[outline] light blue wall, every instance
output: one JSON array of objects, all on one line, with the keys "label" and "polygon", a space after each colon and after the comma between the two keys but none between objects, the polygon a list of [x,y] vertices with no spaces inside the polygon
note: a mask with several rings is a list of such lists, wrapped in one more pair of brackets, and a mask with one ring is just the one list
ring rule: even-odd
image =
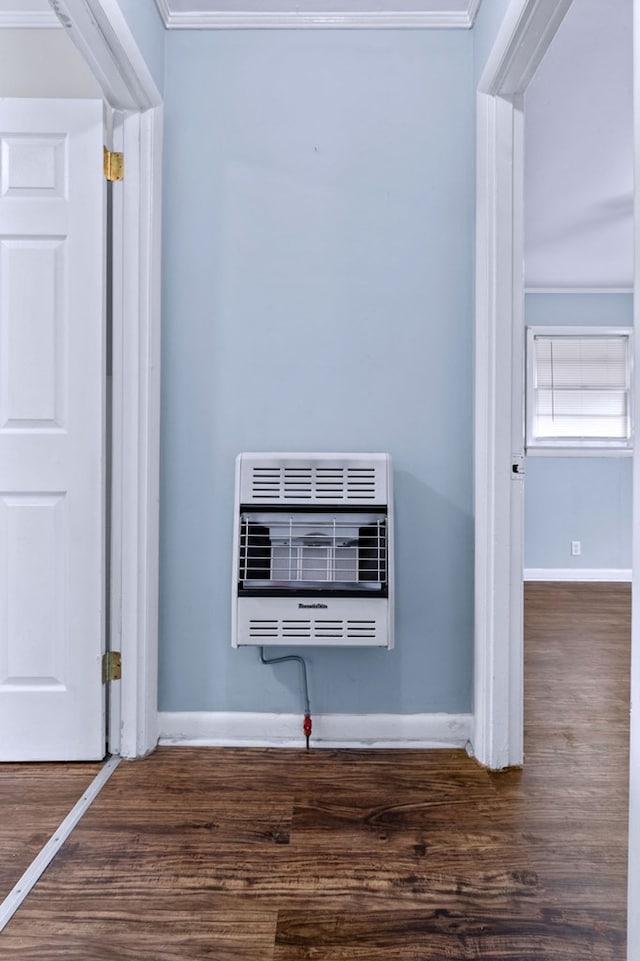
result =
[{"label": "light blue wall", "polygon": [[[631,502],[632,458],[554,458],[528,457],[526,467],[525,568],[562,569],[631,569]],[[581,556],[571,557],[570,546],[572,539],[581,541]]]},{"label": "light blue wall", "polygon": [[525,295],[525,322],[527,326],[543,326],[548,325],[633,327],[633,294],[624,292],[600,293],[538,293],[530,292]]},{"label": "light blue wall", "polygon": [[241,450],[384,450],[394,457],[397,519],[397,645],[394,651],[312,649],[312,706],[319,712],[454,712],[471,710],[473,581],[472,454],[474,163],[473,37],[469,31],[172,31],[167,37],[165,87],[164,293],[161,512],[160,707],[164,710],[292,711],[301,708],[296,669],[260,666],[257,651],[230,649],[231,543],[234,457]]},{"label": "light blue wall", "polygon": [[[631,569],[632,457],[542,457],[530,456],[526,458],[525,505],[525,568]],[[531,294],[526,295],[525,316],[527,325],[564,325],[633,326],[633,296],[625,293],[599,294]],[[580,540],[582,554],[576,558],[571,555],[571,540]]]},{"label": "light blue wall", "polygon": [[117,0],[119,5],[151,73],[158,90],[162,93],[164,86],[164,56],[165,36],[166,32],[154,0]]}]

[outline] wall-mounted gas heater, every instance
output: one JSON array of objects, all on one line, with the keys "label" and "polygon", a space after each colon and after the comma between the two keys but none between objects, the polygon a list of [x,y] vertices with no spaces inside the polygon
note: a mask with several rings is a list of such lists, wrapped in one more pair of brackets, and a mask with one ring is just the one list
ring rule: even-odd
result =
[{"label": "wall-mounted gas heater", "polygon": [[234,524],[232,646],[252,645],[339,646],[393,647],[393,526],[391,461],[388,454],[330,454],[242,453],[236,460],[236,499]]}]

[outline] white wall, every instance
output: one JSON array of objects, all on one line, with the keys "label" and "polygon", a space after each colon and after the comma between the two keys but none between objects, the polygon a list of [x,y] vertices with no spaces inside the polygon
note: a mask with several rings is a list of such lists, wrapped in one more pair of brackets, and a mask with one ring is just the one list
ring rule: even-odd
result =
[{"label": "white wall", "polygon": [[102,91],[81,56],[62,29],[0,29],[0,93],[3,97],[102,98]]}]

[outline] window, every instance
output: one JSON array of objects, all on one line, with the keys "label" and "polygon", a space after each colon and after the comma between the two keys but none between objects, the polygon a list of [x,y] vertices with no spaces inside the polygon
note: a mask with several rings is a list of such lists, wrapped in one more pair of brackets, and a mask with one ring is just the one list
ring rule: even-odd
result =
[{"label": "window", "polygon": [[630,328],[539,327],[527,329],[527,390],[526,405],[527,449],[591,449],[632,450],[632,332]]}]

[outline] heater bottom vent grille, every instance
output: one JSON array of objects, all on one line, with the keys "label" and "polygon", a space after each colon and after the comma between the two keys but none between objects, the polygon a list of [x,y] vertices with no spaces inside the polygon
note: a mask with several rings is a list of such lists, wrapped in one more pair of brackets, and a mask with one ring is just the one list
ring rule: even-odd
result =
[{"label": "heater bottom vent grille", "polygon": [[236,614],[236,646],[252,645],[329,646],[365,646],[388,647],[390,639],[389,604],[387,598],[371,599],[367,604],[357,599],[333,598],[326,601],[319,601],[312,597],[301,601],[297,598],[273,598],[247,597],[238,599]]},{"label": "heater bottom vent grille", "polygon": [[352,641],[361,642],[365,640],[375,643],[377,636],[377,625],[375,620],[340,620],[318,619],[272,619],[250,619],[248,625],[249,640],[254,643],[275,642],[279,640],[288,643],[295,641],[315,641],[325,643],[329,640],[348,642]]}]

